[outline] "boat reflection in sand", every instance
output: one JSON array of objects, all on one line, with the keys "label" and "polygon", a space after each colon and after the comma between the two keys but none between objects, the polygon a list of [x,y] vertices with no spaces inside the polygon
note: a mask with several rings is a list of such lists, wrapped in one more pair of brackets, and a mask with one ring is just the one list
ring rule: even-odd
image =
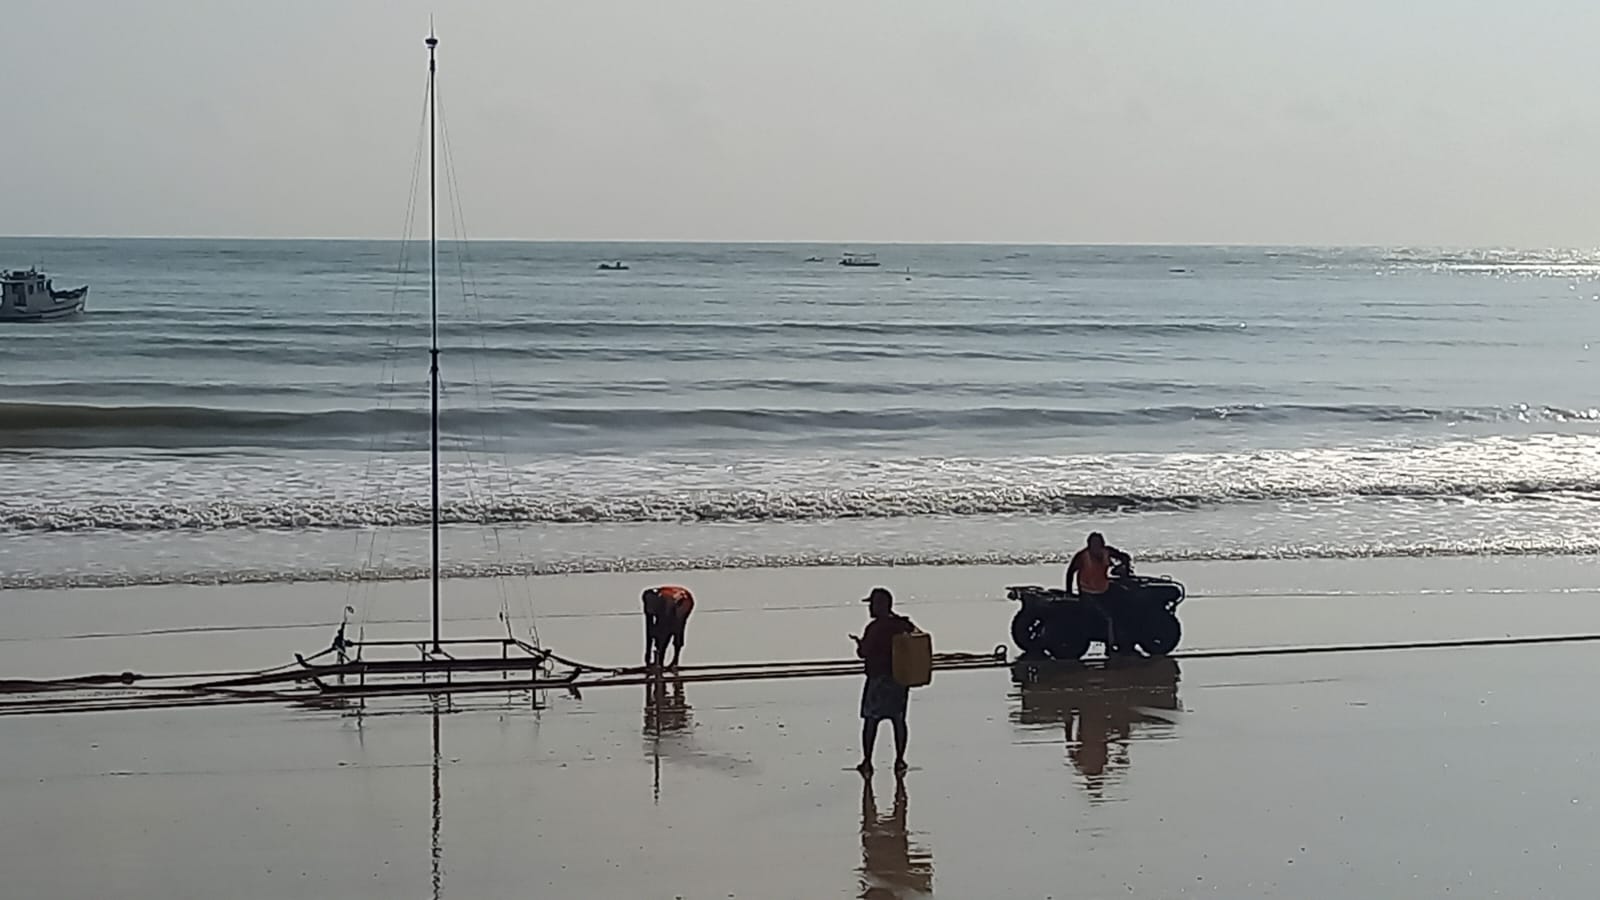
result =
[{"label": "boat reflection in sand", "polygon": [[858,870],[861,900],[922,897],[932,895],[933,870],[932,855],[926,847],[912,841],[907,824],[907,794],[904,776],[896,776],[892,808],[888,816],[880,815],[875,796],[873,777],[863,778],[861,809],[861,834],[862,864]]},{"label": "boat reflection in sand", "polygon": [[1179,694],[1180,666],[1171,658],[1137,658],[1077,663],[1020,661],[1012,666],[1017,702],[1012,711],[1013,723],[1031,730],[1059,725],[1064,729],[1067,757],[1081,776],[1092,804],[1104,801],[1104,792],[1130,764],[1130,744],[1135,740],[1157,740],[1174,738],[1181,709]]}]

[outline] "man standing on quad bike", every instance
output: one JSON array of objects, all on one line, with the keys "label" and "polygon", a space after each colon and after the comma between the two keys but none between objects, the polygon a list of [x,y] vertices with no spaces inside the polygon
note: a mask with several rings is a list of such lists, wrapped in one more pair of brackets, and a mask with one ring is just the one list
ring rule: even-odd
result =
[{"label": "man standing on quad bike", "polygon": [[1110,597],[1112,582],[1110,575],[1113,560],[1124,566],[1131,566],[1131,556],[1106,544],[1102,534],[1093,532],[1088,535],[1086,546],[1074,555],[1066,571],[1065,588],[1068,595],[1073,595],[1073,577],[1077,576],[1077,591],[1082,601],[1101,615],[1107,622],[1108,652],[1118,647],[1113,609],[1114,600]]}]

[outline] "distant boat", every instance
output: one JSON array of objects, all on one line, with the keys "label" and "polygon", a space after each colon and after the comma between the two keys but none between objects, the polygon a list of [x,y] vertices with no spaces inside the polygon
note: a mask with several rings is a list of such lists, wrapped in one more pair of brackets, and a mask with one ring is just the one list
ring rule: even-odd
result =
[{"label": "distant boat", "polygon": [[865,254],[845,253],[839,261],[839,265],[850,267],[878,267],[880,264],[874,254]]},{"label": "distant boat", "polygon": [[598,269],[604,271],[624,271],[629,269],[629,266],[620,261],[603,262],[598,265]]},{"label": "distant boat", "polygon": [[811,256],[805,259],[805,263],[817,263],[825,261],[823,257],[819,256]]},{"label": "distant boat", "polygon": [[34,267],[27,270],[8,270],[0,274],[0,321],[39,321],[64,318],[80,313],[85,307],[89,291],[88,285],[60,292],[54,289],[52,280]]}]

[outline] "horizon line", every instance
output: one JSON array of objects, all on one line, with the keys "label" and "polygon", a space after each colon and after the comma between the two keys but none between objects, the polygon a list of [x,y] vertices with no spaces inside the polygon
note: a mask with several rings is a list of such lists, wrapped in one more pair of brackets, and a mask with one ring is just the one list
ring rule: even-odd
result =
[{"label": "horizon line", "polygon": [[[867,246],[969,246],[1178,248],[1214,247],[1219,248],[1259,248],[1375,249],[1420,248],[1460,250],[1600,250],[1600,245],[1566,244],[1461,244],[1414,242],[1358,243],[1208,242],[1178,241],[1029,241],[935,240],[744,239],[570,238],[520,238],[510,237],[464,238],[440,236],[439,243],[600,244],[722,245]],[[0,236],[0,240],[33,240],[66,241],[74,240],[274,242],[375,243],[425,242],[427,237],[275,236],[247,235],[128,235],[13,234]]]}]

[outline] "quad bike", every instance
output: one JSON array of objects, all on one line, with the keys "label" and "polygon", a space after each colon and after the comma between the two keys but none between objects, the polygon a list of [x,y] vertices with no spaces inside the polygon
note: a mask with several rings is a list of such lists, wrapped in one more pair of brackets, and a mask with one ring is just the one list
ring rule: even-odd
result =
[{"label": "quad bike", "polygon": [[1134,575],[1130,565],[1118,565],[1111,570],[1111,586],[1100,602],[1114,619],[1116,644],[1109,642],[1106,618],[1093,605],[1063,590],[1032,585],[1008,586],[1008,598],[1022,604],[1011,625],[1012,638],[1025,657],[1079,660],[1095,641],[1106,645],[1107,655],[1143,652],[1146,656],[1166,656],[1176,648],[1182,635],[1176,609],[1186,596],[1184,585],[1170,578]]}]

